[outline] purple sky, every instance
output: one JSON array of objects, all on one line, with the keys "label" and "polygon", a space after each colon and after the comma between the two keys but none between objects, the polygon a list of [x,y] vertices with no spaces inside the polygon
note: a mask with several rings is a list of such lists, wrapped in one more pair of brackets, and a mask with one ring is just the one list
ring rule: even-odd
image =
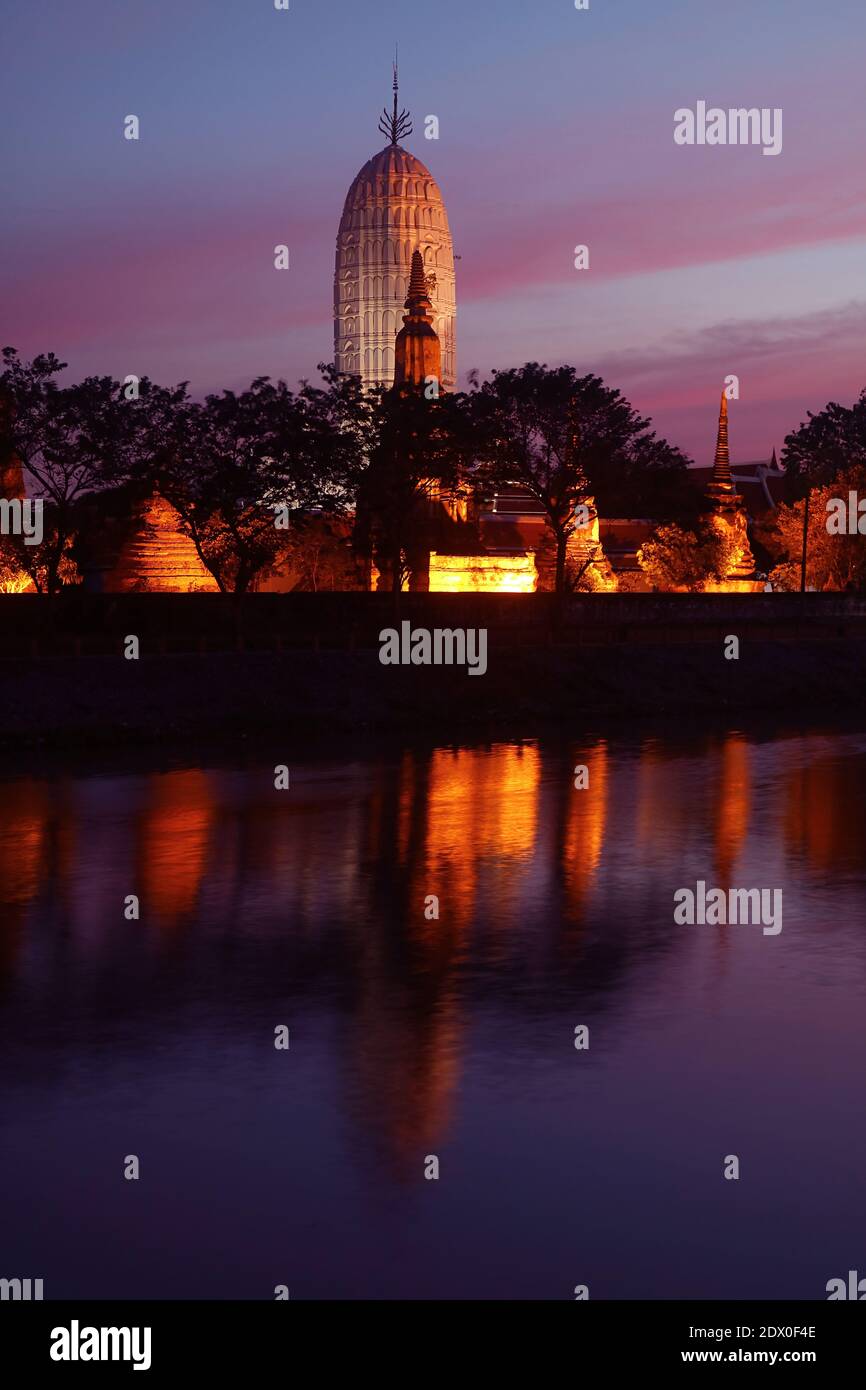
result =
[{"label": "purple sky", "polygon": [[[711,462],[719,391],[727,373],[739,375],[741,399],[730,406],[733,459],[760,458],[830,398],[850,404],[866,384],[866,87],[862,75],[866,19],[862,0],[591,0],[588,13],[563,0],[441,0],[434,7],[390,0],[295,0],[281,13],[270,0],[78,0],[72,5],[21,5],[4,15],[6,139],[0,160],[4,208],[0,241],[0,337],[26,354],[53,349],[75,373],[147,374],[167,384],[187,378],[196,394],[268,375],[294,381],[331,357],[334,241],[345,192],[358,169],[381,144],[376,118],[389,97],[392,44],[400,42],[401,98],[416,121],[406,146],[427,164],[444,193],[458,261],[458,372],[539,360],[598,372],[699,463]],[[713,107],[782,107],[784,144],[776,158],[755,147],[679,147],[673,141],[674,111],[703,100]],[[142,121],[138,143],[123,139],[123,119],[132,112]],[[290,245],[291,270],[273,270],[273,246]],[[591,269],[574,271],[573,247],[590,246]],[[423,138],[427,114],[440,118],[439,141]]]}]

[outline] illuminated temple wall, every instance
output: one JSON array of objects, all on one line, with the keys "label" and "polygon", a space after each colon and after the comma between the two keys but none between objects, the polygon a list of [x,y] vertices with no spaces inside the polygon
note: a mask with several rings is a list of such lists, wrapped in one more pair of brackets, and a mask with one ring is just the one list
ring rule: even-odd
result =
[{"label": "illuminated temple wall", "polygon": [[429,591],[441,593],[466,592],[534,592],[537,584],[537,572],[534,555],[530,552],[513,555],[443,555],[433,551],[430,556],[429,579]]},{"label": "illuminated temple wall", "polygon": [[763,592],[765,585],[763,580],[726,579],[722,581],[707,581],[702,592],[716,594],[734,594]]}]

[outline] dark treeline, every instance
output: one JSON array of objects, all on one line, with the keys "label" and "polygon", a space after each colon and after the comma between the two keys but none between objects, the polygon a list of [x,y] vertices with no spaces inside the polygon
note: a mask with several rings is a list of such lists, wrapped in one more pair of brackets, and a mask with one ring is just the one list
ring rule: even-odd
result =
[{"label": "dark treeline", "polygon": [[222,591],[245,592],[278,563],[288,546],[318,543],[305,519],[312,513],[347,521],[336,541],[349,552],[340,580],[351,584],[349,555],[373,561],[398,586],[431,539],[430,487],[478,501],[504,482],[520,482],[536,497],[547,515],[560,563],[583,502],[591,498],[604,512],[670,518],[687,514],[694,500],[685,476],[688,459],[653,433],[620,393],[594,376],[532,364],[472,382],[469,392],[432,394],[422,390],[363,389],[359,380],[321,366],[321,385],[302,382],[294,392],[283,382],[259,377],[246,390],[190,399],[186,382],[168,389],[148,379],[95,377],[65,387],[56,380],[66,365],[51,353],[24,363],[13,349],[5,349],[1,387],[4,478],[17,459],[33,493],[46,499],[46,533],[39,547],[16,546],[15,564],[24,565],[39,590],[50,593],[77,578],[75,559],[88,527],[99,526],[99,497],[127,488],[131,502],[157,489],[174,507],[204,564]]},{"label": "dark treeline", "polygon": [[[796,591],[803,583],[816,590],[866,592],[866,389],[850,408],[831,401],[820,413],[809,412],[807,421],[786,437],[781,458],[786,471],[787,500],[756,527],[756,540],[771,560],[770,576],[776,588]],[[844,527],[839,524],[839,511],[847,512]],[[853,518],[849,501],[854,498]]]},{"label": "dark treeline", "polygon": [[[425,390],[364,389],[359,380],[322,365],[320,385],[302,381],[295,390],[262,376],[241,392],[224,391],[195,402],[184,383],[167,389],[146,378],[93,377],[65,386],[56,380],[66,365],[51,353],[23,362],[13,348],[5,348],[0,379],[0,461],[5,496],[13,495],[19,466],[29,493],[45,498],[45,535],[37,547],[4,535],[0,565],[26,571],[39,591],[50,593],[81,578],[77,558],[111,506],[128,508],[156,490],[174,506],[205,567],[224,592],[246,592],[294,550],[304,551],[308,587],[347,587],[371,560],[397,589],[424,550],[436,543],[434,512],[425,502],[432,488],[478,503],[504,483],[520,483],[538,500],[550,524],[556,589],[566,587],[565,552],[586,503],[605,516],[645,517],[661,523],[693,524],[702,504],[687,475],[688,458],[653,432],[620,392],[593,375],[531,363],[480,379],[473,373],[468,392],[432,394]],[[785,441],[794,497],[813,481],[825,482],[850,466],[854,447],[866,459],[866,402],[848,412],[834,405]]]}]

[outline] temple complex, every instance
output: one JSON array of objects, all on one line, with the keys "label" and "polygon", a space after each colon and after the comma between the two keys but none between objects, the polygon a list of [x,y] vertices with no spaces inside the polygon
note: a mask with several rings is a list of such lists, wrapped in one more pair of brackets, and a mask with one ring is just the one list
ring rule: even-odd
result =
[{"label": "temple complex", "polygon": [[[494,495],[491,512],[474,505],[471,488],[463,481],[444,488],[433,478],[419,484],[419,493],[428,518],[428,531],[437,532],[454,547],[449,552],[429,547],[424,554],[415,555],[406,587],[434,592],[533,592],[538,588],[553,588],[555,580],[552,534],[542,507],[528,489],[516,483],[509,486],[511,506],[507,527],[501,526]],[[441,353],[422,256],[417,248],[413,251],[403,325],[395,339],[393,391],[429,391],[431,383],[440,384]],[[568,539],[566,562],[571,575],[592,574],[591,587],[614,589],[617,582],[600,541],[598,516],[592,498],[585,498],[586,524],[574,528]],[[389,587],[389,577],[373,571],[371,588]],[[577,449],[577,434],[571,432],[569,450]]]},{"label": "temple complex", "polygon": [[[348,189],[337,234],[334,285],[334,352],[337,371],[360,378],[364,386],[437,395],[456,386],[456,288],[453,246],[443,196],[427,167],[399,143],[413,131],[408,111],[398,109],[397,68],[394,64],[392,109],[383,111],[378,127],[388,143],[363,166]],[[416,541],[390,543],[398,558],[375,557],[370,519],[376,511],[359,490],[353,515],[301,517],[300,537],[340,558],[320,587],[392,588],[393,577],[375,566],[405,569],[404,587],[433,592],[531,592],[555,588],[557,557],[554,533],[543,505],[527,486],[516,480],[502,482],[486,496],[471,468],[448,486],[431,477],[408,487],[408,503],[418,524]],[[145,497],[131,489],[81,497],[78,506],[84,542],[77,557],[85,587],[107,591],[212,592],[219,589],[170,502],[156,490]],[[775,461],[730,467],[727,398],[722,394],[713,469],[690,469],[690,480],[704,496],[703,516],[733,542],[731,563],[723,580],[706,583],[707,592],[748,592],[759,589],[747,526],[783,499],[784,474]],[[565,553],[566,587],[602,591],[650,588],[637,557],[657,524],[647,517],[601,518],[591,495],[568,511],[576,486],[560,502],[560,522],[569,531]],[[297,543],[253,581],[253,588],[283,593],[311,583]],[[25,483],[19,460],[0,457],[0,499],[24,498]],[[10,590],[33,586],[27,575],[10,572],[0,584]],[[573,427],[569,444],[573,475],[579,440]],[[348,542],[352,525],[362,559],[358,564]]]}]

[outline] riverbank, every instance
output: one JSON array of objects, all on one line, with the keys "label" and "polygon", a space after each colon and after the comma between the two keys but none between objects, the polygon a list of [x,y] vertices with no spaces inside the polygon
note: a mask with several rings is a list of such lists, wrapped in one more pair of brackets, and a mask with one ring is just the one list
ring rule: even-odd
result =
[{"label": "riverbank", "polygon": [[738,660],[726,660],[724,640],[657,644],[499,646],[492,636],[485,676],[472,678],[464,667],[382,666],[376,649],[332,650],[235,651],[147,655],[128,661],[119,654],[0,661],[0,740],[5,748],[194,743],[203,740],[254,741],[277,733],[294,744],[334,734],[397,733],[435,737],[532,737],[551,727],[598,721],[702,716],[708,723],[728,722],[731,715],[828,717],[862,709],[866,703],[866,638],[772,641],[742,630]]}]

